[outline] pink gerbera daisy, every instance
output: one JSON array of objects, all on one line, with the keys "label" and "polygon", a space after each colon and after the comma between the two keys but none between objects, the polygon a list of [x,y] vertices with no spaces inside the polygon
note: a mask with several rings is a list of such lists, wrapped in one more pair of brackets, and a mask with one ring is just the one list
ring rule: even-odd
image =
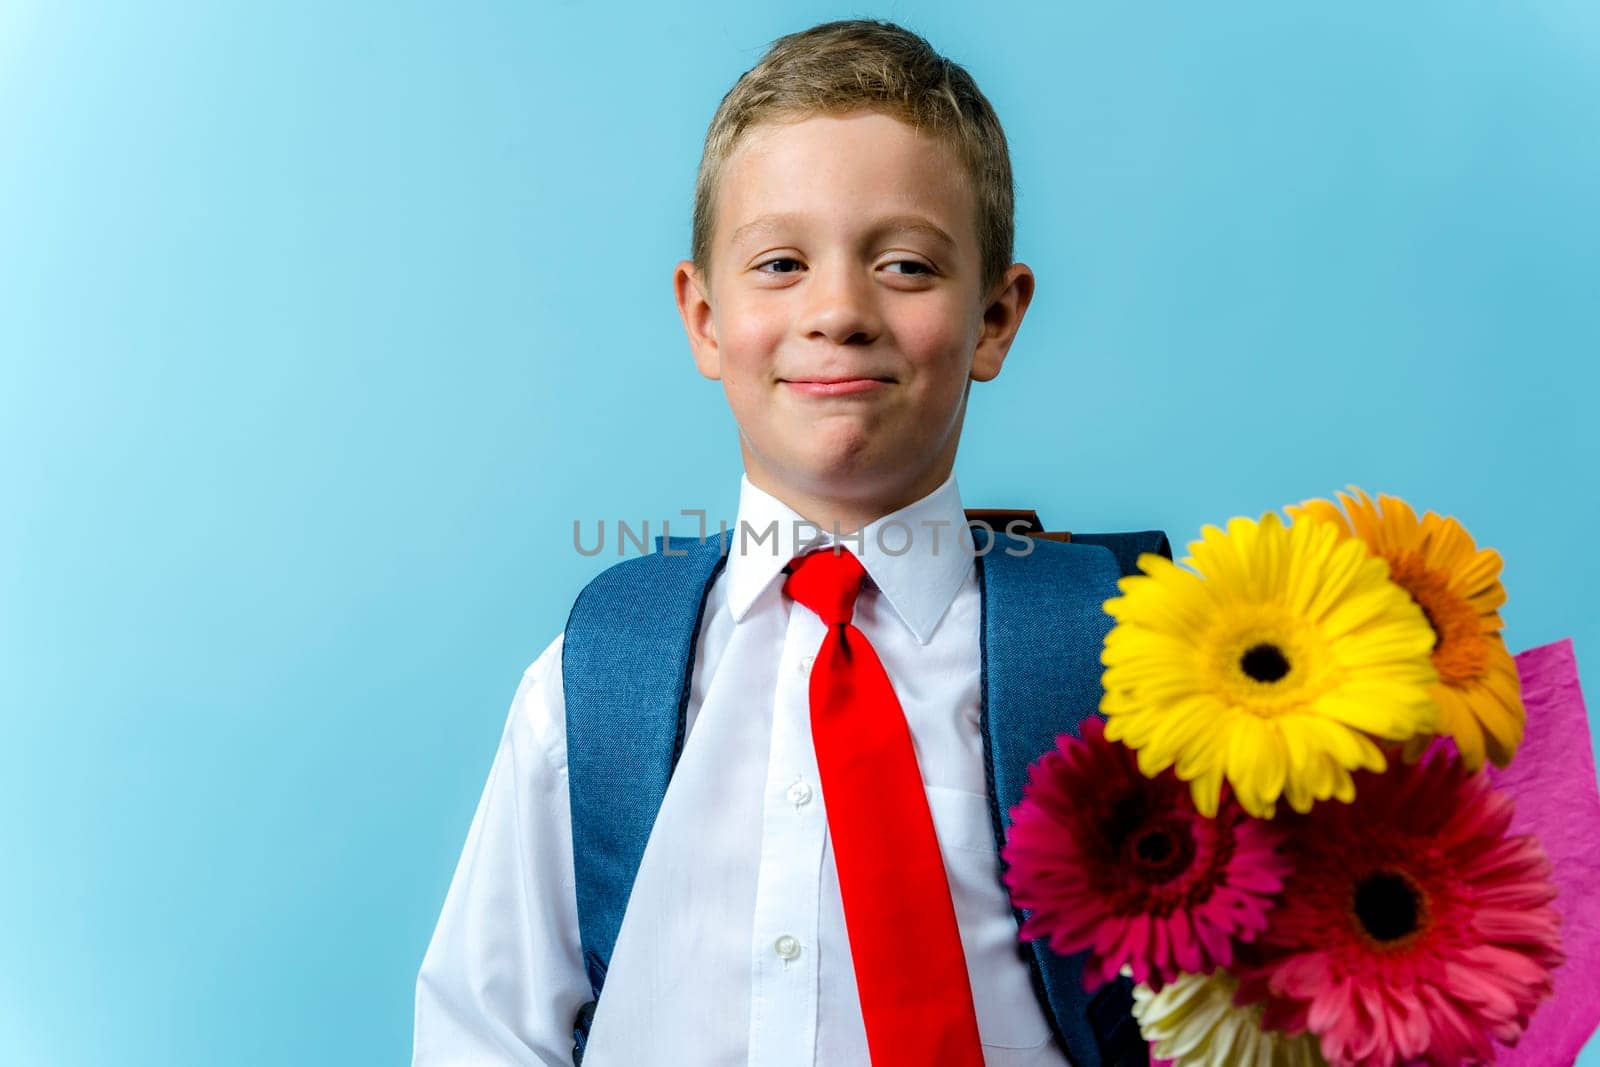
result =
[{"label": "pink gerbera daisy", "polygon": [[1016,906],[1029,912],[1018,934],[1025,941],[1044,936],[1056,953],[1090,952],[1083,973],[1084,986],[1092,991],[1129,966],[1134,980],[1158,989],[1184,972],[1207,972],[1232,962],[1235,940],[1248,941],[1266,926],[1266,914],[1291,867],[1279,850],[1283,835],[1269,824],[1249,819],[1229,795],[1214,818],[1204,818],[1195,810],[1189,787],[1169,769],[1153,779],[1139,773],[1135,752],[1104,737],[1104,721],[1093,716],[1083,722],[1081,740],[1062,734],[1055,748],[1031,765],[1022,800],[1011,812],[1012,824],[1002,856],[1008,866],[1004,878]]},{"label": "pink gerbera daisy", "polygon": [[1534,837],[1507,837],[1513,804],[1480,774],[1468,774],[1455,756],[1436,752],[1414,766],[1395,761],[1385,773],[1360,773],[1353,804],[1321,804],[1294,828],[1295,867],[1267,929],[1236,968],[1242,1002],[1267,1001],[1263,1026],[1319,1035],[1323,1055],[1337,1067],[1383,1067],[1412,1062],[1454,1067],[1493,1060],[1493,1039],[1514,1045],[1538,1003],[1553,992],[1551,970],[1562,961],[1550,866]]}]

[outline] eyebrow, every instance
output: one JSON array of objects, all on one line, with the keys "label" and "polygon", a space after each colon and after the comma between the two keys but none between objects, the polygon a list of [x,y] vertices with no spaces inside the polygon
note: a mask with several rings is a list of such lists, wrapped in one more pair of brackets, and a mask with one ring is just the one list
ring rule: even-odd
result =
[{"label": "eyebrow", "polygon": [[[890,232],[907,232],[921,235],[955,248],[957,243],[949,234],[924,216],[910,214],[883,217],[875,221],[868,231],[874,235]],[[743,239],[788,225],[802,225],[806,216],[794,213],[776,213],[761,216],[741,226],[733,232],[730,242],[736,246]]]}]

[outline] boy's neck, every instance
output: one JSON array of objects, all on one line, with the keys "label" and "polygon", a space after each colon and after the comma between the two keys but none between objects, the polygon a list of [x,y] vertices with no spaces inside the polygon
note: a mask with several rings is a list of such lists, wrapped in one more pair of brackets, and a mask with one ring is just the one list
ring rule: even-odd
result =
[{"label": "boy's neck", "polygon": [[921,499],[936,490],[950,475],[952,464],[935,465],[916,479],[893,491],[857,497],[813,492],[774,479],[757,465],[747,463],[745,474],[752,484],[787,505],[803,518],[825,532],[834,533],[836,523],[839,534],[850,534]]}]

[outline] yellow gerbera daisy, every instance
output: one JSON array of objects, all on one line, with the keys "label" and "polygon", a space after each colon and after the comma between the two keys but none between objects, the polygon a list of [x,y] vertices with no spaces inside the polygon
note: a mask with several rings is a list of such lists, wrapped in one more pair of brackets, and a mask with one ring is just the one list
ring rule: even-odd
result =
[{"label": "yellow gerbera daisy", "polygon": [[1143,983],[1134,986],[1132,1012],[1155,1057],[1171,1061],[1177,1067],[1327,1067],[1315,1036],[1306,1031],[1296,1035],[1261,1028],[1264,1002],[1241,1007],[1232,1002],[1238,982],[1221,969],[1209,975],[1186,974],[1165,985],[1159,994]]},{"label": "yellow gerbera daisy", "polygon": [[1400,742],[1436,729],[1437,711],[1429,691],[1437,676],[1430,660],[1433,634],[1417,603],[1387,577],[1387,565],[1329,523],[1304,518],[1287,525],[1270,512],[1258,522],[1235,517],[1226,531],[1208,525],[1183,561],[1192,571],[1151,553],[1138,559],[1144,573],[1119,580],[1122,596],[1105,601],[1105,610],[1117,620],[1103,648],[1105,736],[1137,750],[1141,772],[1153,777],[1170,765],[1190,785],[1197,809],[1214,817],[1225,777],[1249,814],[1270,819],[1280,794],[1300,813],[1326,798],[1354,799],[1351,769],[1383,770],[1386,760],[1373,738]]},{"label": "yellow gerbera daisy", "polygon": [[[1344,537],[1356,536],[1388,563],[1392,579],[1414,597],[1437,635],[1432,657],[1439,679],[1432,693],[1439,706],[1439,732],[1452,736],[1468,769],[1481,769],[1486,756],[1498,767],[1507,766],[1522,741],[1525,719],[1517,669],[1501,634],[1502,622],[1498,611],[1507,597],[1500,578],[1502,559],[1493,549],[1480,549],[1457,520],[1430,511],[1419,520],[1410,505],[1396,497],[1380,494],[1376,503],[1352,485],[1353,496],[1338,493],[1344,512],[1328,500],[1313,500],[1285,509],[1293,516],[1304,515],[1335,524]],[[1426,741],[1409,746],[1413,759]]]}]

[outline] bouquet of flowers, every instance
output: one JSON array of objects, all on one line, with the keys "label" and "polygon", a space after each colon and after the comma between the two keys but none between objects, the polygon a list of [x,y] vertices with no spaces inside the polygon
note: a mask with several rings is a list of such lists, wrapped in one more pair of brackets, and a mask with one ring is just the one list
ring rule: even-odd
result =
[{"label": "bouquet of flowers", "polygon": [[[1508,1062],[1541,1003],[1554,995],[1573,929],[1594,932],[1556,907],[1561,864],[1588,878],[1597,864],[1581,834],[1561,833],[1548,854],[1536,832],[1551,803],[1600,831],[1600,808],[1569,642],[1513,657],[1502,640],[1500,559],[1451,518],[1417,514],[1402,499],[1353,493],[1207,529],[1180,564],[1148,554],[1105,607],[1115,622],[1105,641],[1102,712],[1033,763],[1003,854],[1012,901],[1025,913],[1022,940],[1045,936],[1056,953],[1086,953],[1085,986],[1132,976],[1135,1016],[1159,1063],[1384,1067]],[[1538,776],[1510,774],[1526,733],[1529,742],[1563,730],[1578,736],[1544,745],[1573,768],[1557,790],[1553,763]],[[1591,999],[1577,1028],[1548,1039],[1570,1061],[1600,1012]],[[1589,1000],[1594,978],[1574,975]]]}]

